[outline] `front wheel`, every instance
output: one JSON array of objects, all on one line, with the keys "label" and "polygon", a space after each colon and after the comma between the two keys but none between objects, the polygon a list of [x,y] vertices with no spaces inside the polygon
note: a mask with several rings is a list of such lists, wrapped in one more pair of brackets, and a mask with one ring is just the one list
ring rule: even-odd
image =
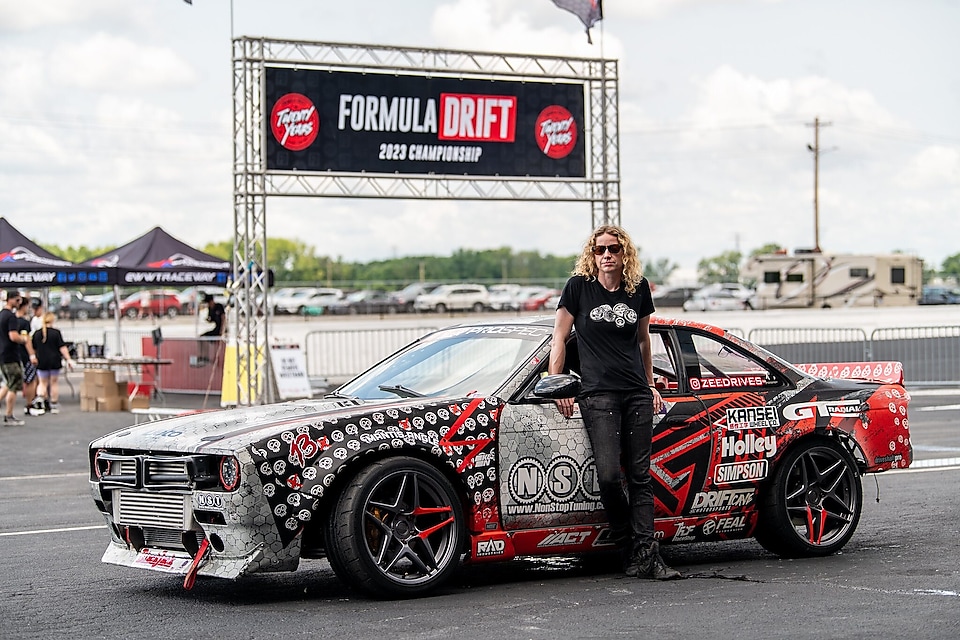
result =
[{"label": "front wheel", "polygon": [[179,315],[179,309],[176,307],[169,307],[166,311],[167,318],[174,319]]},{"label": "front wheel", "polygon": [[759,518],[755,537],[764,548],[783,557],[805,557],[829,555],[841,549],[853,534],[858,524],[862,508],[862,486],[853,455],[836,442],[825,438],[816,438],[799,445],[788,453],[779,465],[770,483],[762,494]]},{"label": "front wheel", "polygon": [[395,457],[376,462],[361,471],[343,491],[327,524],[328,558],[337,575],[347,583],[374,596],[391,598],[420,596],[437,587],[447,580],[458,567],[466,542],[463,511],[455,489],[442,473],[423,461],[407,457]]},{"label": "front wheel", "polygon": [[485,308],[483,304],[479,302],[478,302],[474,304],[472,308],[474,313],[481,313],[485,311]]}]

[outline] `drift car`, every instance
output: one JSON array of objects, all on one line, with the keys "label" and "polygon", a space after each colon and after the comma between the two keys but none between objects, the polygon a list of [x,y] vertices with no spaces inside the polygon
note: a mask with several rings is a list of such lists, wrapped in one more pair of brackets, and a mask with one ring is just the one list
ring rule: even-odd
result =
[{"label": "drift car", "polygon": [[[367,371],[325,398],[190,415],[117,431],[90,443],[90,488],[112,534],[103,562],[183,575],[188,589],[197,575],[237,578],[250,573],[295,570],[302,558],[326,557],[341,580],[377,598],[422,595],[448,580],[462,562],[506,561],[514,557],[613,550],[595,478],[595,465],[579,413],[564,419],[551,398],[568,397],[579,390],[576,334],[570,339],[564,373],[546,377],[553,318],[462,325],[432,332]],[[784,557],[829,555],[846,545],[857,527],[862,507],[861,474],[908,467],[912,451],[902,370],[898,362],[831,365],[844,379],[826,379],[828,365],[811,365],[806,372],[721,329],[696,322],[654,318],[651,324],[655,381],[669,408],[656,418],[651,469],[655,487],[656,535],[662,544],[755,538],[767,549]]]}]

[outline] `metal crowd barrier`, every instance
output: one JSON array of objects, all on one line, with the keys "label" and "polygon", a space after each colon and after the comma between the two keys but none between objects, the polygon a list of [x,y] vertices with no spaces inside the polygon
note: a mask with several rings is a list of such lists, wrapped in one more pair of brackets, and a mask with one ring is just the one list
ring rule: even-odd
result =
[{"label": "metal crowd barrier", "polygon": [[397,327],[376,329],[311,331],[305,335],[304,348],[308,375],[312,377],[320,377],[335,381],[344,381],[354,376],[425,334],[436,329],[436,327]]},{"label": "metal crowd barrier", "polygon": [[929,386],[960,385],[960,326],[935,326],[931,327],[908,327],[875,329],[868,337],[863,330],[851,328],[756,328],[750,331],[747,339],[793,363],[876,361],[898,361],[903,363],[906,383],[913,386]]}]

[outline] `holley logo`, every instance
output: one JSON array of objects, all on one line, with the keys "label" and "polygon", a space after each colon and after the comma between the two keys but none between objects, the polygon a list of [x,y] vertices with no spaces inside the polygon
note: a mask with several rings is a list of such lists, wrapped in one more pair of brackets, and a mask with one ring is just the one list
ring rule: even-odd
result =
[{"label": "holley logo", "polygon": [[564,107],[557,105],[553,105],[544,109],[540,114],[536,122],[535,128],[536,142],[544,154],[551,158],[558,159],[565,157],[572,152],[577,140],[577,127],[573,115]]},{"label": "holley logo", "polygon": [[271,129],[276,140],[284,147],[292,151],[300,151],[310,146],[318,135],[320,124],[317,109],[310,99],[300,93],[291,93],[283,96],[276,102],[271,112]]}]

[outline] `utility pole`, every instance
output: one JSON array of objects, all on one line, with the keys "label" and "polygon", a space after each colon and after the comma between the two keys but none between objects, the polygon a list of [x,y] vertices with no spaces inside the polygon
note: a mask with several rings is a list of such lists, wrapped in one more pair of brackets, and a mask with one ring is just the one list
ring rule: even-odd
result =
[{"label": "utility pole", "polygon": [[814,127],[814,145],[807,144],[808,150],[812,152],[814,156],[814,197],[813,201],[814,205],[814,252],[821,253],[819,230],[819,205],[818,200],[819,178],[819,157],[821,152],[819,142],[819,128],[829,126],[833,123],[820,123],[818,115],[812,124],[805,125]]}]

